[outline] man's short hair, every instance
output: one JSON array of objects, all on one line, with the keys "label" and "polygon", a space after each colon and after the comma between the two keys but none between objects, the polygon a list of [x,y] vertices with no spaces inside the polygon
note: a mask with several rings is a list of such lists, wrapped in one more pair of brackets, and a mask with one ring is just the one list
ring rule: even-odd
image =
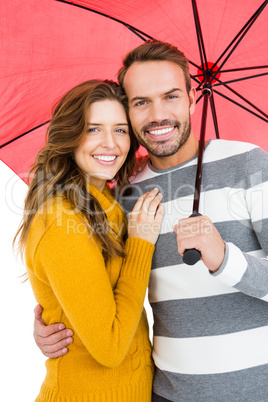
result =
[{"label": "man's short hair", "polygon": [[124,87],[124,80],[126,73],[131,65],[136,62],[159,61],[170,61],[178,65],[182,70],[185,78],[186,88],[188,94],[191,88],[191,79],[189,71],[189,65],[188,61],[183,52],[177,49],[177,47],[165,42],[154,40],[150,40],[139,46],[134,49],[127,54],[123,61],[123,67],[119,70],[118,75],[118,81],[120,86]]}]

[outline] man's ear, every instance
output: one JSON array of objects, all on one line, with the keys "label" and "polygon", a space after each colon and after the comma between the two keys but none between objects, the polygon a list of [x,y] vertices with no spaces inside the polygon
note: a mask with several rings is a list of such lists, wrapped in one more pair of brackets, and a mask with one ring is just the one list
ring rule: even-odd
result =
[{"label": "man's ear", "polygon": [[191,88],[191,89],[189,93],[190,109],[190,115],[192,115],[194,113],[196,104],[196,90],[195,88]]}]

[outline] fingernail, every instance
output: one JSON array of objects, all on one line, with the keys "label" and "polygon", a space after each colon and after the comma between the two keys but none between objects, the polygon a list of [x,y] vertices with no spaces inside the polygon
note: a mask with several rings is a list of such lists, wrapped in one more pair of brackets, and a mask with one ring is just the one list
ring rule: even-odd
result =
[{"label": "fingernail", "polygon": [[72,338],[67,338],[67,343],[70,344],[73,342]]},{"label": "fingernail", "polygon": [[67,336],[72,336],[72,334],[73,336],[72,331],[67,331]]},{"label": "fingernail", "polygon": [[68,350],[66,347],[62,349],[62,354],[65,354]]},{"label": "fingernail", "polygon": [[63,330],[65,328],[64,324],[60,324],[59,326],[59,330]]}]

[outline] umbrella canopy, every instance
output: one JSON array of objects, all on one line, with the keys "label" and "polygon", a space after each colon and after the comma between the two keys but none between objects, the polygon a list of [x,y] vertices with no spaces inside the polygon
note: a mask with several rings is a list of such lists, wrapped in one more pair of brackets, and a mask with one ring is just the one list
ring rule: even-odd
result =
[{"label": "umbrella canopy", "polygon": [[[35,304],[31,290],[14,283],[18,262],[14,260],[11,248],[11,241],[20,221],[27,186],[13,175],[8,166],[25,180],[30,166],[38,150],[43,146],[47,124],[50,118],[52,106],[62,94],[78,83],[93,78],[107,78],[115,80],[123,58],[128,51],[142,43],[148,36],[172,43],[182,50],[191,62],[190,67],[194,86],[201,90],[200,81],[204,75],[200,53],[206,70],[216,70],[214,63],[221,68],[212,84],[221,84],[217,80],[229,82],[227,88],[221,85],[214,87],[214,100],[220,137],[256,143],[268,151],[267,119],[268,103],[267,88],[268,44],[267,1],[259,0],[157,0],[88,0],[65,3],[55,0],[2,0],[0,4],[0,53],[0,161],[0,188],[6,191],[0,191],[1,217],[2,271],[1,306],[3,306],[2,321],[8,323],[8,331],[2,331],[2,342],[5,346],[2,356],[5,373],[2,390],[5,400],[34,400],[44,374],[39,364],[40,354],[33,346],[32,331],[32,309]],[[195,134],[199,137],[203,102],[201,99],[191,120]],[[205,138],[215,138],[215,127],[209,106]],[[198,42],[196,24],[199,19],[204,44]],[[224,52],[245,26],[239,37],[242,41],[234,49],[235,43]],[[254,79],[232,82],[238,78],[256,75]],[[255,21],[251,18],[262,5],[261,12]],[[239,106],[222,97],[217,91],[234,100]],[[10,355],[10,350],[16,358],[16,366]],[[232,49],[233,51],[225,63],[221,66]],[[29,367],[25,372],[25,360]],[[256,117],[247,108],[261,117]],[[198,11],[194,11],[195,2]]]},{"label": "umbrella canopy", "polygon": [[213,95],[210,99],[205,138],[215,138],[215,126],[220,138],[239,140],[255,143],[268,150],[267,116],[268,108],[268,47],[267,0],[217,0],[184,0],[180,1],[136,0],[89,0],[70,2],[59,0],[28,1],[11,0],[0,4],[1,22],[1,36],[0,83],[2,94],[0,101],[0,159],[24,179],[37,151],[43,146],[47,123],[50,118],[51,109],[56,100],[74,85],[91,78],[107,78],[115,80],[125,54],[130,50],[150,37],[175,44],[189,59],[193,85],[197,88],[199,100],[192,122],[195,135],[199,137],[202,111],[202,89],[205,81],[212,83]]}]

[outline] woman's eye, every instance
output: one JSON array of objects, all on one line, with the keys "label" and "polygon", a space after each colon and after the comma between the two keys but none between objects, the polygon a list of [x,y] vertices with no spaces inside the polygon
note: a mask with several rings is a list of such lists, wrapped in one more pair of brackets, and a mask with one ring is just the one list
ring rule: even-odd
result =
[{"label": "woman's eye", "polygon": [[98,128],[92,127],[94,128],[89,128],[88,131],[88,133],[94,133],[98,131]]},{"label": "woman's eye", "polygon": [[126,129],[119,128],[115,130],[116,132],[124,134],[128,132],[127,131]]}]

